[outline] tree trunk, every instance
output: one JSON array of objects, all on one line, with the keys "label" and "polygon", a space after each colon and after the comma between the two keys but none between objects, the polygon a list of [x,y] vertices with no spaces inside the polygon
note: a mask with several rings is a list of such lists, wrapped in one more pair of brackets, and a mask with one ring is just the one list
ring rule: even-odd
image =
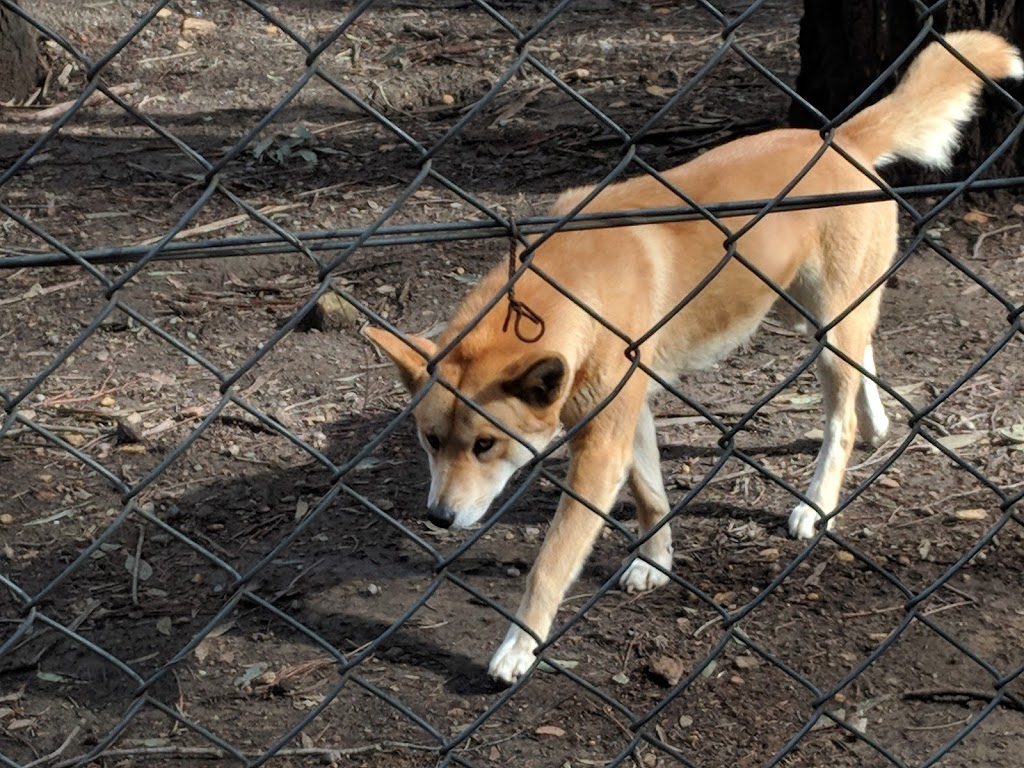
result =
[{"label": "tree trunk", "polygon": [[[922,26],[910,0],[805,0],[799,39],[801,68],[797,81],[797,91],[805,99],[830,118],[840,113],[909,45]],[[981,28],[995,31],[1019,45],[1024,42],[1024,0],[950,0],[935,18],[935,29],[940,31]],[[1016,124],[1011,107],[1003,100],[986,95],[979,120],[973,122],[965,129],[961,150],[956,154],[952,175],[942,174],[946,178],[962,178],[971,172],[1010,132]],[[1020,175],[1024,170],[1024,143],[1019,142],[1002,156],[986,175],[990,177]],[[818,127],[808,111],[794,101],[790,111],[790,123],[802,127]],[[902,169],[898,174],[900,182],[939,178],[935,173],[925,177],[918,171],[908,174]],[[1004,81],[1002,86],[1020,100],[1024,96],[1024,88]],[[895,85],[896,78],[891,78],[870,100],[881,98]]]},{"label": "tree trunk", "polygon": [[41,71],[36,31],[19,16],[0,4],[0,102],[17,101],[27,98],[39,83]]}]

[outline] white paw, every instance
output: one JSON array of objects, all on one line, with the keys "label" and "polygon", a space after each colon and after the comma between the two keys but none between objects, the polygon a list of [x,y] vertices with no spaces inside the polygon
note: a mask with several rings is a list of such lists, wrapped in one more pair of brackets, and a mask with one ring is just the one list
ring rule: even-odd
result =
[{"label": "white paw", "polygon": [[859,423],[859,435],[861,439],[877,449],[885,440],[889,433],[890,423],[888,418],[884,412],[877,414],[872,414],[870,418],[864,418]]},{"label": "white paw", "polygon": [[[620,579],[620,588],[627,593],[637,593],[650,590],[668,583],[670,579],[667,575],[642,559],[637,558],[630,565]],[[671,566],[671,557],[666,565],[666,569]]]},{"label": "white paw", "polygon": [[[806,540],[813,538],[817,530],[817,525],[820,519],[819,513],[807,504],[801,503],[794,508],[789,519],[789,534],[797,539]],[[835,518],[833,517],[828,520],[828,530],[832,529]]]},{"label": "white paw", "polygon": [[499,682],[511,685],[531,667],[536,660],[535,651],[537,647],[536,641],[513,624],[504,641],[495,653],[489,664],[488,673],[491,678]]}]

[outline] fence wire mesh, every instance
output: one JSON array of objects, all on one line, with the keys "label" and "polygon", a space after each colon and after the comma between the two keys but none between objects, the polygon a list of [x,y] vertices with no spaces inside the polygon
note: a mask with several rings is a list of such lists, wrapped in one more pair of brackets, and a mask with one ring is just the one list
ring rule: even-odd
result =
[{"label": "fence wire mesh", "polygon": [[[986,89],[1019,118],[966,180],[812,197],[788,196],[703,206],[680,192],[676,207],[550,216],[543,208],[559,187],[649,175],[729,138],[768,127],[763,112],[802,98],[793,90],[798,4],[769,2],[617,3],[358,3],[345,10],[314,2],[64,4],[0,2],[40,33],[51,72],[41,96],[59,107],[9,109],[4,139],[1,370],[0,764],[14,767],[152,764],[297,765],[1012,765],[1020,754],[1024,639],[1022,493],[1020,222],[963,207],[967,189],[1019,188],[1021,179],[985,176],[1024,128],[1021,105],[994,82]],[[782,513],[803,497],[822,399],[807,370],[824,351],[843,356],[818,322],[806,340],[778,326],[719,370],[669,382],[649,367],[631,339],[563,287],[559,290],[620,338],[631,374],[652,376],[665,391],[655,403],[678,551],[668,586],[636,598],[616,588],[643,541],[626,511],[591,508],[608,525],[529,673],[502,691],[485,674],[560,493],[573,495],[558,448],[598,415],[598,407],[527,466],[482,527],[454,534],[423,521],[427,482],[411,424],[412,403],[392,384],[388,363],[357,335],[361,322],[438,334],[457,297],[520,236],[528,247],[512,278],[537,269],[529,254],[556,231],[706,219],[723,227],[722,263],[744,259],[723,217],[896,199],[905,236],[884,282],[911,307],[898,326],[883,317],[877,347],[893,437],[854,461],[843,493],[841,523],[804,543],[788,540]],[[933,8],[917,1],[921,31],[900,58],[840,116],[817,115],[825,153],[835,125],[865,106],[915,52],[936,38]]]}]

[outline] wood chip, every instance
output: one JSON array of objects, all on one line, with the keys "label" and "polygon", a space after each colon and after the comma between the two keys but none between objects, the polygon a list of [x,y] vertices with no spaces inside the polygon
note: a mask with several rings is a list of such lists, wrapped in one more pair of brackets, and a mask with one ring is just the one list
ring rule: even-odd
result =
[{"label": "wood chip", "polygon": [[212,20],[196,17],[185,17],[182,22],[181,27],[181,31],[182,35],[205,36],[213,34],[216,30],[216,25]]},{"label": "wood chip", "polygon": [[535,730],[535,734],[541,736],[561,737],[565,736],[565,730],[559,727],[551,725],[542,725]]},{"label": "wood chip", "polygon": [[955,515],[960,521],[980,521],[986,519],[987,515],[987,510],[980,508],[958,510]]}]

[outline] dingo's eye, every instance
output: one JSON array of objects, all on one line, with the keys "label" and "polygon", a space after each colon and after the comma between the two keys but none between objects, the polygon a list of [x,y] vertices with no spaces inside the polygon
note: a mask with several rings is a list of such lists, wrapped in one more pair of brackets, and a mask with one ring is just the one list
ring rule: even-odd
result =
[{"label": "dingo's eye", "polygon": [[427,434],[425,437],[426,442],[432,450],[437,450],[441,447],[441,442],[437,435],[433,434]]},{"label": "dingo's eye", "polygon": [[473,446],[473,451],[476,456],[481,456],[492,448],[495,442],[493,438],[487,437],[480,437],[475,442]]}]

